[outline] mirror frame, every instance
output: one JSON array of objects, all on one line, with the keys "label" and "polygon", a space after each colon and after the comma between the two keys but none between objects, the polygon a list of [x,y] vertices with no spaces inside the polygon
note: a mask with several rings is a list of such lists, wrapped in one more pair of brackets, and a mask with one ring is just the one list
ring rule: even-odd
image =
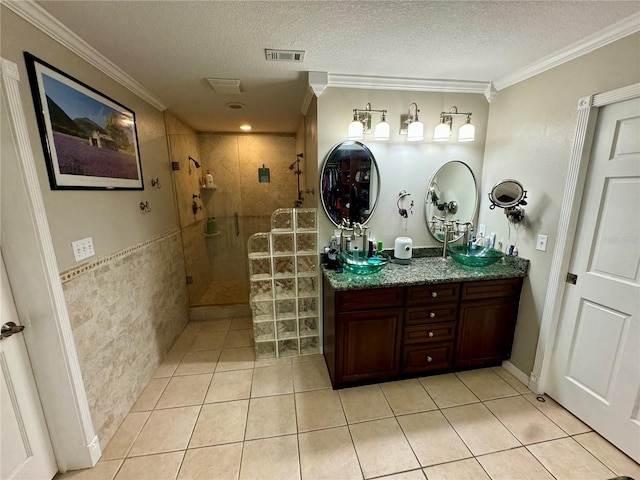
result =
[{"label": "mirror frame", "polygon": [[324,173],[329,161],[333,154],[343,146],[354,144],[360,146],[369,157],[371,161],[371,170],[375,169],[375,180],[371,179],[372,175],[370,173],[370,185],[375,182],[376,193],[376,197],[372,205],[369,209],[370,212],[367,218],[360,224],[364,225],[368,223],[373,215],[376,208],[379,202],[380,190],[380,171],[375,157],[371,151],[367,146],[360,142],[352,140],[346,140],[348,141],[343,141],[333,146],[326,156],[323,162],[319,177],[319,186],[320,198],[324,212],[329,220],[336,226],[340,226],[331,216],[325,203],[324,191],[323,186]]},{"label": "mirror frame", "polygon": [[[444,239],[438,238],[429,224],[430,224],[431,218],[429,218],[429,205],[433,205],[431,197],[432,185],[438,174],[447,166],[454,163],[459,163],[467,169],[472,178],[475,190],[475,204],[470,218],[462,221],[473,221],[478,211],[479,205],[479,197],[477,181],[473,172],[470,166],[461,160],[452,160],[443,164],[432,176],[429,182],[425,196],[425,219],[427,223],[427,229],[433,238],[439,242],[444,243]],[[459,208],[459,205],[457,201],[450,201],[447,205],[455,204],[455,211],[457,212]],[[462,233],[453,237],[452,242],[461,238],[464,234]]]},{"label": "mirror frame", "polygon": [[[489,193],[489,198],[492,204],[500,208],[510,208],[519,205],[522,200],[526,197],[526,192],[522,184],[518,181],[514,179],[505,179],[495,184]],[[508,202],[503,202],[497,199],[495,193],[496,189],[501,186],[508,183],[512,183],[516,185],[520,190],[519,196],[512,201]]]}]

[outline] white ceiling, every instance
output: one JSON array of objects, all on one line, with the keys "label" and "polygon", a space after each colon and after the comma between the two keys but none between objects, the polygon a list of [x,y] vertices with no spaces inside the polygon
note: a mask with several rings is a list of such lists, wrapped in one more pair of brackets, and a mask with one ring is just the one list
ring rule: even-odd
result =
[{"label": "white ceiling", "polygon": [[[240,123],[249,122],[255,132],[295,132],[301,117],[300,111],[306,92],[308,71],[415,79],[494,81],[501,79],[639,12],[640,2],[634,1],[201,1],[55,1],[37,1],[43,8],[145,87],[173,112],[199,131],[237,131]],[[207,77],[240,79],[244,93],[240,95],[221,95],[214,92],[206,81]],[[304,63],[265,61],[265,48],[306,50]],[[230,102],[241,102],[247,106],[241,110],[231,110],[225,105]]]}]

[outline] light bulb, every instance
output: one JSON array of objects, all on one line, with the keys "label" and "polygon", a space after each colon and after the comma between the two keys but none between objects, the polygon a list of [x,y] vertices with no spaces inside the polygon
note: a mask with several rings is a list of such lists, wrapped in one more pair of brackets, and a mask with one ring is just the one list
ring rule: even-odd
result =
[{"label": "light bulb", "polygon": [[470,123],[470,119],[468,117],[466,123],[461,126],[458,132],[458,142],[469,142],[475,140],[475,126]]},{"label": "light bulb", "polygon": [[433,141],[445,141],[449,140],[451,131],[449,126],[446,122],[442,122],[435,127]]},{"label": "light bulb", "polygon": [[420,141],[424,139],[424,127],[423,123],[419,121],[415,121],[408,125],[407,134],[407,141]]},{"label": "light bulb", "polygon": [[389,140],[390,134],[390,126],[385,120],[383,115],[381,122],[376,125],[374,132],[374,139],[379,140]]},{"label": "light bulb", "polygon": [[354,120],[349,124],[348,129],[348,140],[358,140],[363,139],[364,129],[363,123],[357,120]]}]

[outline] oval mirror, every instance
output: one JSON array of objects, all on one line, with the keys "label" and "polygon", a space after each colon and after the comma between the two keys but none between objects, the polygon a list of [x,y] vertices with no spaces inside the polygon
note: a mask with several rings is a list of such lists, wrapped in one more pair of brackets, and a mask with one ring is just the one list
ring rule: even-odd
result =
[{"label": "oval mirror", "polygon": [[516,206],[520,204],[524,198],[526,193],[521,183],[516,180],[510,179],[506,179],[496,184],[489,193],[489,200],[496,206],[502,208],[508,208]]},{"label": "oval mirror", "polygon": [[320,189],[323,208],[331,221],[337,226],[346,218],[350,224],[356,223],[365,224],[371,216],[377,202],[379,189],[379,172],[373,155],[367,147],[359,142],[353,141],[346,141],[335,146],[329,153],[324,162],[320,178]]},{"label": "oval mirror", "polygon": [[[444,238],[442,230],[443,222],[457,221],[461,223],[473,221],[477,208],[478,198],[475,178],[472,171],[465,163],[456,160],[444,164],[434,175],[430,182],[425,199],[425,215],[429,231],[436,240],[443,242]],[[453,240],[459,239],[463,234],[462,233],[454,235]]]}]

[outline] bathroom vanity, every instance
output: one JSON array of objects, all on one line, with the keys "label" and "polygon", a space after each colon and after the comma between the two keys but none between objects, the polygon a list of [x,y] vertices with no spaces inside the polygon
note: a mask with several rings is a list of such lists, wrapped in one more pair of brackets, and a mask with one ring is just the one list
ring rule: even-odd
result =
[{"label": "bathroom vanity", "polygon": [[324,333],[324,354],[334,388],[477,367],[496,365],[510,356],[523,278],[528,272],[528,261],[520,258],[510,258],[480,269],[471,269],[437,257],[413,258],[410,265],[389,264],[385,270],[374,275],[359,275],[323,270]]}]

